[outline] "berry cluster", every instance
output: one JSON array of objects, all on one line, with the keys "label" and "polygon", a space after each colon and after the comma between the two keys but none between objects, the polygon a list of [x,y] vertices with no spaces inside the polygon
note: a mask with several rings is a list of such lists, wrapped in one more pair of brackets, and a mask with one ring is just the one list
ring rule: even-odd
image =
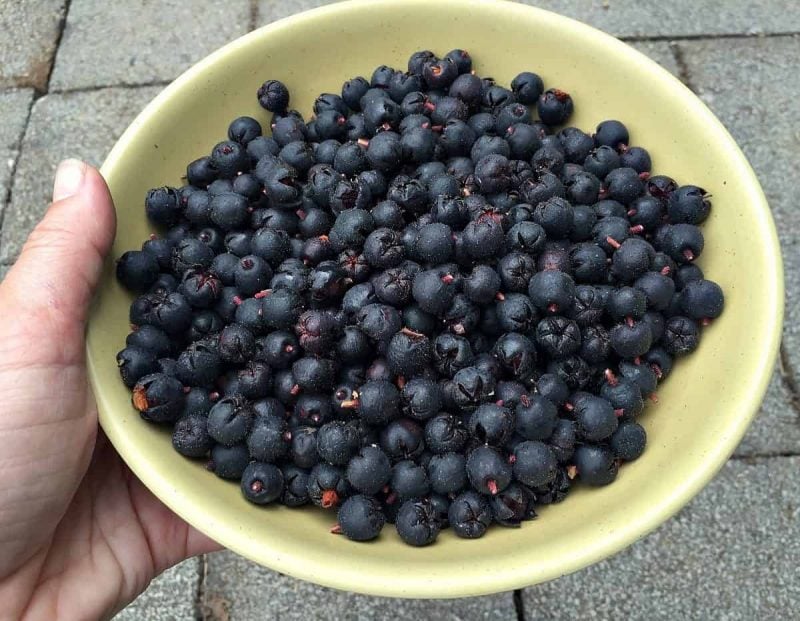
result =
[{"label": "berry cluster", "polygon": [[148,219],[164,232],[118,260],[117,279],[137,295],[129,311],[134,330],[117,358],[123,380],[133,391],[133,404],[145,420],[173,426],[173,447],[187,457],[208,459],[208,468],[219,476],[240,481],[243,495],[255,504],[313,505],[338,510],[337,531],[355,540],[375,539],[388,520],[409,545],[429,545],[448,524],[461,538],[481,537],[493,522],[512,527],[535,516],[534,506],[562,501],[574,479],[595,487],[613,482],[621,463],[636,459],[645,448],[645,431],[636,421],[677,358],[696,349],[702,327],[722,313],[723,295],[694,262],[703,250],[702,224],[711,209],[706,191],[652,174],[649,152],[630,143],[627,128],[617,120],[603,121],[592,135],[565,124],[573,111],[573,99],[529,71],[518,75],[507,88],[474,74],[469,54],[456,49],[440,59],[428,50],[412,54],[405,72],[381,65],[370,77],[345,81],[340,95],[325,93],[316,99],[312,121],[289,109],[289,91],[275,79],[258,89],[259,104],[272,113],[270,138],[255,118],[238,117],[209,155],[188,164],[185,187],[151,189],[144,202]]}]

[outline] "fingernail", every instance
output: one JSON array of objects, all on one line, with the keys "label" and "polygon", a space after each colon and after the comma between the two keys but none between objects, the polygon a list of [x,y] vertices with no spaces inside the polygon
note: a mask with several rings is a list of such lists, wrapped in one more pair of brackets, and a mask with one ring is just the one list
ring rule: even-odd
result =
[{"label": "fingernail", "polygon": [[61,162],[58,166],[55,176],[53,192],[53,201],[56,202],[75,195],[79,190],[85,175],[86,165],[81,161],[74,159],[68,159]]}]

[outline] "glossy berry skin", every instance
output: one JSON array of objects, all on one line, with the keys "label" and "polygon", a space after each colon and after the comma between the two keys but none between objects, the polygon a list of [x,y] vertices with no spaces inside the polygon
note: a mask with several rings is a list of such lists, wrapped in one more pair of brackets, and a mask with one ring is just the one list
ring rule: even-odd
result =
[{"label": "glossy berry skin", "polygon": [[511,527],[519,527],[522,521],[531,520],[536,517],[534,506],[536,499],[532,490],[520,484],[512,482],[507,489],[490,499],[494,521],[502,526]]},{"label": "glossy berry skin", "polygon": [[617,430],[612,436],[609,443],[612,450],[617,458],[626,461],[632,461],[640,457],[645,448],[647,436],[643,427],[635,422],[625,422],[619,426]]},{"label": "glossy berry skin", "polygon": [[116,276],[118,281],[129,290],[136,293],[144,293],[155,283],[159,273],[159,265],[155,256],[147,251],[126,251],[118,260],[116,264]]},{"label": "glossy berry skin", "polygon": [[444,413],[440,413],[427,421],[424,432],[425,438],[425,443],[428,449],[437,454],[461,451],[466,443],[468,437],[468,433],[461,423],[459,419],[450,414]]},{"label": "glossy berry skin", "polygon": [[473,488],[481,494],[494,495],[503,490],[511,482],[512,472],[511,467],[498,451],[488,446],[480,446],[472,451],[467,458],[466,467],[469,480]]},{"label": "glossy berry skin", "polygon": [[338,511],[338,523],[343,534],[353,541],[369,541],[378,537],[386,521],[385,517],[379,502],[373,498],[362,494],[357,494],[346,499]]},{"label": "glossy berry skin", "polygon": [[233,446],[244,440],[252,425],[254,416],[252,406],[240,397],[226,397],[217,402],[211,409],[208,416],[208,433],[217,442],[226,446]]},{"label": "glossy berry skin", "polygon": [[520,443],[515,447],[513,455],[513,474],[515,479],[525,485],[532,487],[538,487],[546,485],[555,478],[557,470],[557,461],[556,456],[548,446],[542,442],[526,440]]},{"label": "glossy berry skin", "polygon": [[208,463],[207,468],[212,471],[220,478],[231,480],[240,480],[250,461],[250,457],[247,448],[242,444],[238,444],[231,446],[226,446],[222,444],[216,444],[211,450],[210,459]]},{"label": "glossy berry skin", "polygon": [[459,537],[472,539],[482,537],[492,522],[493,517],[491,507],[486,497],[473,491],[469,490],[457,496],[450,505],[448,512],[448,521],[454,532]]},{"label": "glossy berry skin", "polygon": [[316,443],[317,453],[321,459],[333,465],[346,465],[359,447],[359,439],[355,433],[355,429],[341,421],[333,421],[321,426],[316,437]]},{"label": "glossy berry skin", "polygon": [[206,456],[209,452],[214,444],[213,440],[209,435],[207,431],[207,417],[197,414],[191,414],[180,419],[174,425],[172,436],[172,442],[173,446],[178,452],[187,457],[194,458],[200,458]]},{"label": "glossy berry skin", "polygon": [[123,383],[129,388],[133,388],[142,377],[154,373],[159,369],[156,363],[156,353],[142,348],[128,346],[117,354],[116,360]]},{"label": "glossy berry skin", "polygon": [[670,194],[667,203],[667,213],[671,223],[686,223],[696,225],[702,223],[708,217],[711,207],[707,192],[703,189],[699,187],[691,185],[679,187]]},{"label": "glossy berry skin", "polygon": [[618,470],[613,451],[605,446],[586,444],[577,447],[575,452],[574,459],[580,481],[591,486],[602,486],[607,485],[615,480]]},{"label": "glossy berry skin", "polygon": [[554,403],[540,394],[525,395],[515,407],[515,431],[522,437],[528,440],[545,440],[551,436],[556,426],[558,418],[558,411]]},{"label": "glossy berry skin", "polygon": [[674,356],[685,355],[695,350],[699,343],[700,334],[699,329],[696,323],[687,317],[676,316],[669,319],[667,322],[664,335],[662,337],[661,342],[666,352]]},{"label": "glossy berry skin", "polygon": [[403,460],[396,463],[392,469],[392,473],[390,481],[390,488],[398,497],[402,501],[426,496],[430,490],[430,484],[427,473],[424,466],[416,463],[411,460]]},{"label": "glossy berry skin", "polygon": [[324,463],[319,463],[312,468],[308,478],[307,488],[309,497],[312,503],[324,509],[331,509],[339,506],[342,501],[351,494],[351,488],[340,468]]},{"label": "glossy berry skin", "polygon": [[389,457],[394,460],[413,459],[419,456],[425,450],[424,432],[417,422],[408,419],[403,418],[392,421],[384,427],[380,434],[380,446]]},{"label": "glossy berry skin", "polygon": [[700,321],[714,319],[720,316],[724,307],[724,296],[721,288],[715,283],[708,280],[701,279],[687,283],[680,293],[680,304],[683,311],[689,318]]},{"label": "glossy berry skin", "polygon": [[522,72],[515,77],[511,83],[511,89],[519,102],[526,105],[535,104],[542,94],[544,89],[542,78],[537,74],[530,72]]},{"label": "glossy berry skin", "polygon": [[646,353],[652,342],[652,334],[649,326],[643,322],[632,321],[631,323],[618,324],[609,331],[610,343],[613,349],[620,357],[628,359],[633,359]]},{"label": "glossy berry skin", "polygon": [[617,428],[618,423],[612,404],[605,399],[592,396],[587,396],[574,404],[574,413],[578,435],[581,439],[591,442],[597,442],[608,438]]},{"label": "glossy berry skin", "polygon": [[616,120],[607,120],[602,122],[597,126],[596,131],[593,137],[597,146],[608,146],[618,150],[622,146],[627,146],[629,142],[629,134],[627,129],[624,124]]},{"label": "glossy berry skin", "polygon": [[283,491],[284,479],[282,471],[275,465],[258,462],[251,462],[244,470],[241,480],[241,489],[245,498],[254,504],[263,505],[269,504],[279,499]]},{"label": "glossy berry skin", "polygon": [[503,445],[509,438],[514,428],[514,415],[510,409],[495,404],[487,403],[479,406],[470,416],[468,428],[472,436],[480,442],[493,446]]},{"label": "glossy berry skin", "polygon": [[565,273],[558,271],[543,271],[536,274],[531,278],[528,289],[529,296],[539,310],[548,313],[558,313],[568,311],[574,302],[575,290],[574,281]]},{"label": "glossy berry skin", "polygon": [[567,121],[575,108],[571,97],[568,93],[555,89],[548,89],[538,98],[537,105],[537,110],[540,120],[547,125],[558,125]]},{"label": "glossy berry skin", "polygon": [[433,543],[436,539],[440,531],[440,522],[437,514],[429,500],[423,499],[421,500],[408,500],[402,504],[395,518],[395,524],[398,534],[405,543],[415,546],[424,546]]},{"label": "glossy berry skin", "polygon": [[258,91],[257,95],[259,103],[262,107],[271,112],[282,112],[287,108],[289,101],[289,94],[288,90],[284,84],[277,80],[268,80],[262,84]]},{"label": "glossy berry skin", "polygon": [[399,413],[400,401],[399,393],[395,385],[387,381],[381,380],[368,382],[360,387],[357,409],[359,416],[365,423],[374,425],[385,424],[397,417]]},{"label": "glossy berry skin", "polygon": [[457,494],[467,485],[466,464],[465,457],[459,453],[450,452],[448,453],[434,455],[431,459],[428,465],[428,476],[432,490],[437,493],[445,495],[450,494]]},{"label": "glossy berry skin", "polygon": [[357,454],[351,458],[347,465],[346,472],[346,478],[353,488],[364,494],[372,495],[376,494],[389,482],[391,475],[391,465],[387,456],[380,448],[373,446],[366,446],[361,448]]},{"label": "glossy berry skin", "polygon": [[406,382],[401,393],[402,410],[405,414],[414,419],[420,421],[428,420],[438,413],[442,406],[442,400],[441,391],[437,383],[431,380],[419,377]]}]

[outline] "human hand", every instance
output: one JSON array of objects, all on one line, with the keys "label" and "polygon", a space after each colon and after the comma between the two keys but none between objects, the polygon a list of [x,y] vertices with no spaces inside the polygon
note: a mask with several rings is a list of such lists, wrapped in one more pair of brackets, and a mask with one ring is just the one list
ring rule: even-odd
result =
[{"label": "human hand", "polygon": [[96,170],[76,160],[66,160],[57,171],[52,205],[30,236],[18,260],[0,286],[0,506],[0,619],[93,619],[109,617],[143,591],[154,576],[187,557],[216,549],[218,545],[186,524],[162,504],[131,473],[98,428],[96,404],[87,382],[84,334],[89,305],[115,232],[115,214],[106,183]]}]

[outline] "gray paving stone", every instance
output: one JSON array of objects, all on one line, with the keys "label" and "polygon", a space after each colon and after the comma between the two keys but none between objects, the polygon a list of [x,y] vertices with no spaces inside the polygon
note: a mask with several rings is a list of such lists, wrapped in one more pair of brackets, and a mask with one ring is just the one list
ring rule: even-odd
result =
[{"label": "gray paving stone", "polygon": [[526,4],[533,5],[560,13],[585,22],[617,36],[628,37],[673,37],[707,35],[787,33],[800,31],[800,13],[794,0],[763,0],[759,3],[748,0],[674,0],[667,2],[632,0],[594,0],[577,2],[573,0],[522,0]]},{"label": "gray paving stone", "polygon": [[719,476],[683,511],[651,535],[617,556],[567,577],[523,590],[526,615],[530,620],[613,619],[660,621],[678,619],[739,620],[785,620],[788,611],[797,610],[800,605],[800,583],[797,579],[796,559],[800,553],[800,479],[796,476],[800,457],[728,462]]},{"label": "gray paving stone", "polygon": [[4,265],[0,265],[0,281],[1,283],[4,279],[10,268],[10,266]]},{"label": "gray paving stone", "polygon": [[258,566],[230,552],[220,552],[208,556],[208,572],[205,587],[205,620],[210,621],[223,621],[229,613],[231,621],[304,620],[326,618],[341,621],[412,619],[438,619],[442,621],[477,620],[510,620],[516,617],[511,593],[475,598],[448,600],[409,600],[372,597],[337,591],[303,582]]},{"label": "gray paving stone", "polygon": [[201,558],[192,558],[168,570],[153,580],[147,590],[122,611],[113,617],[114,621],[139,621],[143,620],[154,621],[194,621],[196,617],[195,604],[201,569]]},{"label": "gray paving stone", "polygon": [[6,211],[0,238],[0,263],[10,263],[14,261],[26,237],[43,213],[50,199],[53,173],[59,161],[67,157],[81,158],[98,166],[134,116],[161,90],[156,87],[141,88],[113,88],[87,92],[48,95],[37,100],[34,104],[17,166],[12,200]]},{"label": "gray paving stone", "polygon": [[11,174],[19,153],[19,148],[26,121],[33,97],[33,89],[21,89],[17,90],[0,91],[0,223],[2,219],[8,191],[10,186]]},{"label": "gray paving stone", "polygon": [[335,3],[335,0],[258,0],[257,7],[257,26],[262,26],[271,22],[294,14],[303,11],[329,4]]},{"label": "gray paving stone", "polygon": [[139,84],[170,80],[203,57],[246,32],[249,27],[249,4],[247,0],[230,0],[224,3],[213,0],[166,0],[155,3],[145,0],[135,0],[115,4],[112,11],[103,0],[74,0],[71,4],[66,26],[52,76],[51,89],[62,90],[85,87]]},{"label": "gray paving stone", "polygon": [[789,37],[680,42],[692,83],[703,100],[714,110],[736,139],[758,174],[775,218],[784,256],[786,281],[786,320],[784,326],[784,343],[793,369],[800,372],[800,212],[797,208],[796,187],[796,162],[800,141],[797,125],[797,99],[800,92],[800,75],[795,68],[800,53],[800,36]]},{"label": "gray paving stone", "polygon": [[776,368],[758,415],[735,452],[736,456],[770,455],[781,454],[800,454],[800,417],[791,404],[791,395],[784,380],[781,376],[780,370]]},{"label": "gray paving stone", "polygon": [[63,17],[65,8],[65,0],[3,0],[0,4],[0,80],[0,86],[31,86],[41,89],[45,88],[50,70],[58,36],[60,22]]},{"label": "gray paving stone", "polygon": [[628,44],[633,47],[661,65],[671,73],[677,76],[680,71],[669,43],[662,41],[635,41]]},{"label": "gray paving stone", "polygon": [[[281,18],[303,11],[335,3],[335,0],[259,0],[258,4],[257,25],[261,26]],[[648,41],[630,43],[632,46],[647,55],[673,73],[677,75],[678,69],[674,57],[667,42],[659,41],[654,42]]]},{"label": "gray paving stone", "polygon": [[[759,34],[796,32],[800,30],[800,11],[796,10],[793,0],[767,0],[757,3],[746,0],[707,0],[703,2],[692,0],[676,0],[666,3],[662,2],[634,0],[596,0],[577,2],[573,0],[522,0],[523,3],[541,7],[585,22],[618,36],[629,37],[670,37],[731,34]],[[259,0],[258,26],[300,11],[331,3],[331,0]]]}]

